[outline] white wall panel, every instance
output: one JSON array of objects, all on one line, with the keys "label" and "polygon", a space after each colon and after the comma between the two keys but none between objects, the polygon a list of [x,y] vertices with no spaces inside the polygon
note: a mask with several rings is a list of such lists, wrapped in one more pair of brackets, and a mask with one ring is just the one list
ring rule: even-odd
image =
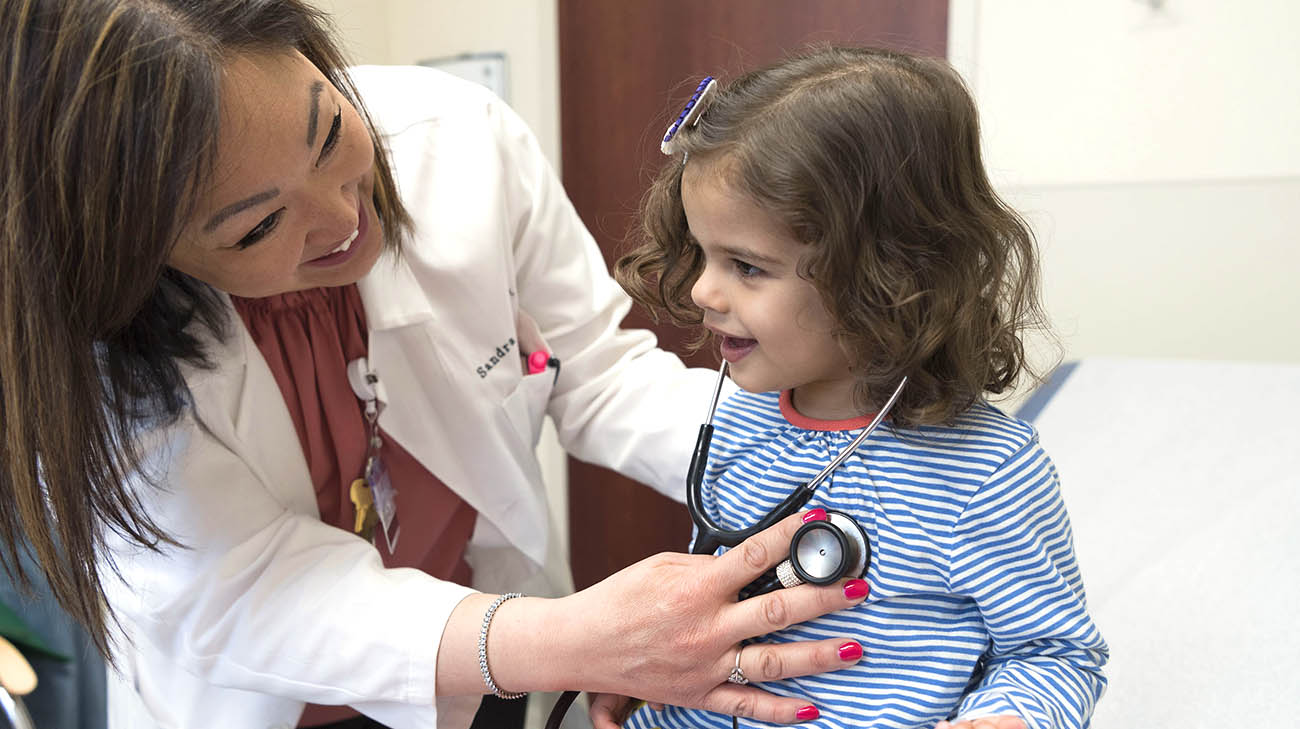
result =
[{"label": "white wall panel", "polygon": [[[1300,291],[1293,281],[1300,268],[1300,98],[1295,75],[1300,65],[1300,3],[1284,0],[1225,3],[1208,0],[1097,0],[1042,3],[1029,0],[950,0],[949,57],[975,92],[982,119],[986,163],[998,189],[1030,220],[1042,247],[1045,300],[1067,359],[1105,355],[1300,362]],[[1032,347],[1045,362],[1044,347]]]},{"label": "white wall panel", "polygon": [[952,0],[950,34],[953,60],[977,93],[984,115],[986,152],[995,179],[1020,185],[1300,176],[1300,99],[1295,71],[1300,68],[1300,4],[1291,0],[1254,0],[1230,3],[1217,0],[1104,0],[1053,2],[1030,0]]}]

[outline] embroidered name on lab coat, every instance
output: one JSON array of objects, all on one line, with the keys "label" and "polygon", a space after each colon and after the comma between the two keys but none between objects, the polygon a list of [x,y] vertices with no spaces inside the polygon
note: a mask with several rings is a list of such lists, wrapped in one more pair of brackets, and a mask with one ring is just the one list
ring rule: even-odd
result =
[{"label": "embroidered name on lab coat", "polygon": [[481,378],[485,378],[490,370],[506,359],[516,344],[515,339],[512,337],[498,347],[493,355],[484,364],[477,367],[476,371]]}]

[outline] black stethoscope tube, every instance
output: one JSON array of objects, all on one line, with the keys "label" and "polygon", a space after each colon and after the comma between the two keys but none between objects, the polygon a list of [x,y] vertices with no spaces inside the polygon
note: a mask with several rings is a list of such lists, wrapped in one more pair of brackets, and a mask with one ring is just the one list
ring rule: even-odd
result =
[{"label": "black stethoscope tube", "polygon": [[[716,409],[727,370],[726,360],[720,366],[711,406],[704,423],[700,428],[688,472],[686,501],[689,513],[698,531],[691,554],[711,554],[720,546],[733,547],[794,513],[808,503],[816,489],[881,423],[895,404],[908,380],[904,375],[887,401],[866,428],[821,471],[811,480],[795,489],[778,505],[754,525],[740,530],[728,530],[715,523],[703,506],[702,498],[703,483],[713,431],[712,420]],[[757,585],[753,583],[742,595]]]},{"label": "black stethoscope tube", "polygon": [[774,509],[752,526],[741,530],[725,530],[713,521],[701,504],[703,475],[707,462],[713,427],[707,423],[701,426],[690,466],[687,496],[687,506],[698,530],[691,554],[711,554],[720,546],[735,547],[746,539],[762,531],[800,509],[811,498],[813,491],[805,485],[793,491]]}]

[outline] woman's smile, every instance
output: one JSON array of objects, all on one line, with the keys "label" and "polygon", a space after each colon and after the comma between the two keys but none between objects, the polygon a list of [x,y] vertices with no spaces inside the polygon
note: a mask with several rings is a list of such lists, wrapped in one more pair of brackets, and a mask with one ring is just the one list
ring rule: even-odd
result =
[{"label": "woman's smile", "polygon": [[359,251],[365,247],[368,241],[367,234],[369,230],[368,213],[364,200],[364,195],[360,195],[358,202],[358,223],[356,229],[329,253],[304,262],[303,266],[326,267],[340,264],[349,260]]}]

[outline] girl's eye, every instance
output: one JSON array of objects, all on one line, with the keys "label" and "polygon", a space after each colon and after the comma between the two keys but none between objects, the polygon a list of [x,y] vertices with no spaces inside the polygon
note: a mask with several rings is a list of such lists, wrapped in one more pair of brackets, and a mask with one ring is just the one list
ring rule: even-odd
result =
[{"label": "girl's eye", "polygon": [[261,221],[236,244],[236,249],[243,250],[260,241],[273,231],[281,218],[284,211],[284,207],[267,216]]},{"label": "girl's eye", "polygon": [[764,272],[761,269],[741,260],[733,259],[736,271],[742,277],[746,278],[756,276]]},{"label": "girl's eye", "polygon": [[336,146],[340,135],[341,123],[341,106],[334,117],[328,133],[324,141],[320,155],[318,159],[317,166],[324,162]]}]

